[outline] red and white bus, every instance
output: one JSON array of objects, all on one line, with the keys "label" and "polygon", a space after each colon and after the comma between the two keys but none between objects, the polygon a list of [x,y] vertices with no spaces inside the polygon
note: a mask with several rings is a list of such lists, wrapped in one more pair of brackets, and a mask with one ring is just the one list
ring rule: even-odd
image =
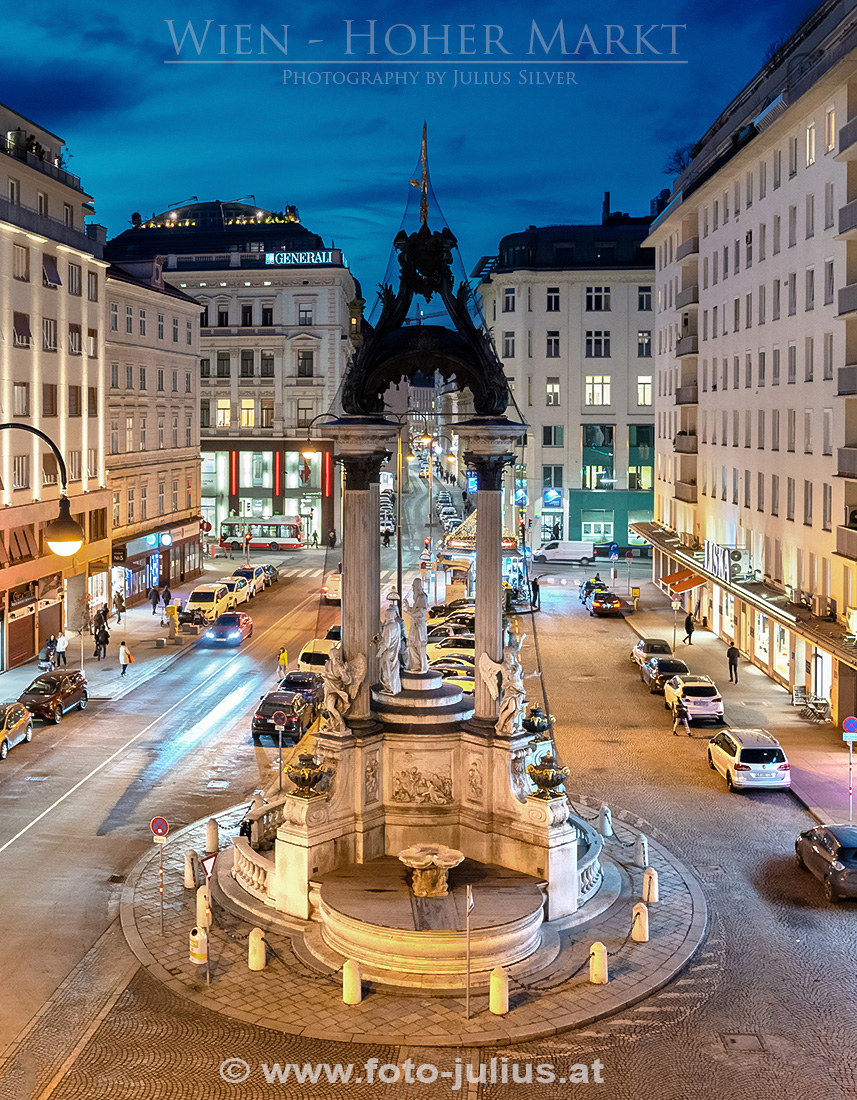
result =
[{"label": "red and white bus", "polygon": [[[219,546],[224,549],[240,550],[246,545],[252,550],[261,549],[275,552],[283,550],[298,550],[304,548],[302,533],[302,522],[299,517],[273,516],[257,521],[246,518],[232,518],[221,521]],[[245,538],[249,533],[250,539]]]}]

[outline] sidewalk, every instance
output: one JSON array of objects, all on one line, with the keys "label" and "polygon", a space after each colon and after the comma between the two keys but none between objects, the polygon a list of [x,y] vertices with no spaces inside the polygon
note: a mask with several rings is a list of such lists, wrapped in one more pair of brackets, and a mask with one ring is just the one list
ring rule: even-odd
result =
[{"label": "sidewalk", "polygon": [[[726,644],[708,630],[696,626],[692,646],[682,643],[686,611],[676,612],[676,656],[685,661],[692,672],[709,675],[723,694],[726,723],[735,727],[764,728],[781,742],[791,765],[792,791],[813,815],[822,822],[848,821],[848,751],[838,729],[830,723],[818,724],[800,717],[800,708],[792,707],[790,693],[770,678],[760,669],[742,657],[739,666],[739,684],[729,683]],[[627,612],[626,622],[638,636],[665,638],[672,646],[674,614],[664,593],[651,582],[641,584],[641,595],[636,612]]]}]

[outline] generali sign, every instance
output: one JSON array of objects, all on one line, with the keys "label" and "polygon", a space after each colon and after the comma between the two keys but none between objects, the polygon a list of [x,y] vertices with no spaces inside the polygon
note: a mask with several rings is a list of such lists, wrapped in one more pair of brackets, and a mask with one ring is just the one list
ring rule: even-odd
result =
[{"label": "generali sign", "polygon": [[708,540],[704,541],[704,568],[710,573],[725,584],[731,584],[732,579],[731,570],[731,555],[730,550]]}]

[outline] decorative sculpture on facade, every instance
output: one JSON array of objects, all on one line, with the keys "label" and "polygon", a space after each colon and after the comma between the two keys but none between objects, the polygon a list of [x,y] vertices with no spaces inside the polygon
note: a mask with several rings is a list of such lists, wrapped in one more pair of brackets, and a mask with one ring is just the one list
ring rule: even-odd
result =
[{"label": "decorative sculpture on facade", "polygon": [[360,654],[347,663],[343,658],[341,646],[332,646],[328,659],[323,668],[324,692],[323,707],[326,714],[326,730],[338,733],[348,732],[344,719],[366,675],[367,664],[365,656]]},{"label": "decorative sculpture on facade", "polygon": [[410,621],[408,633],[408,658],[407,671],[421,673],[428,671],[427,646],[428,642],[426,621],[428,612],[427,600],[420,578],[415,578],[412,585],[413,599],[405,605],[410,614]]},{"label": "decorative sculpture on facade", "polygon": [[395,603],[389,602],[379,634],[373,639],[376,643],[379,666],[379,681],[384,692],[395,695],[401,692],[401,654],[402,634],[400,618]]},{"label": "decorative sculpture on facade", "polygon": [[[525,703],[525,691],[523,683],[523,671],[519,658],[520,651],[526,634],[518,638],[510,637],[508,644],[504,647],[502,661],[496,662],[485,653],[479,655],[479,671],[493,699],[501,698],[499,714],[495,729],[498,736],[511,737],[521,733],[522,714]],[[500,684],[498,689],[498,673],[500,678]]]}]

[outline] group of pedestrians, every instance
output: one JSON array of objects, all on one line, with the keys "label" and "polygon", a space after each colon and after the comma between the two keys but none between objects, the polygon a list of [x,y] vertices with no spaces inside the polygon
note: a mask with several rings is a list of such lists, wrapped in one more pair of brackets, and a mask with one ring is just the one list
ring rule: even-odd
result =
[{"label": "group of pedestrians", "polygon": [[44,658],[48,663],[50,668],[53,669],[60,665],[67,665],[67,658],[66,653],[68,646],[68,640],[61,630],[59,634],[50,636],[45,643],[44,650]]},{"label": "group of pedestrians", "polygon": [[152,586],[148,593],[148,599],[152,607],[152,612],[153,616],[157,614],[158,605],[163,601],[163,606],[164,612],[169,605],[172,599],[172,593],[167,583],[162,590],[156,585]]}]

